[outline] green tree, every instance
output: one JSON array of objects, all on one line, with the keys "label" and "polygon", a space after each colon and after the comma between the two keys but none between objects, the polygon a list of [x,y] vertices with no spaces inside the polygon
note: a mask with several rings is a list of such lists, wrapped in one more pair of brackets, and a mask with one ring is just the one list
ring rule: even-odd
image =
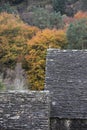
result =
[{"label": "green tree", "polygon": [[68,44],[69,42],[68,48],[73,49],[86,49],[87,47],[87,20],[85,19],[80,19],[82,20],[78,20],[73,23],[70,24],[67,30],[67,34]]},{"label": "green tree", "polygon": [[87,0],[79,0],[81,5],[81,9],[84,11],[87,11]]},{"label": "green tree", "polygon": [[58,29],[63,27],[64,25],[61,14],[59,12],[55,12],[55,11],[49,13],[49,11],[43,8],[36,8],[32,10],[32,17],[31,15],[28,19],[28,23],[31,25],[37,26],[38,27],[42,29],[47,28],[58,28]]},{"label": "green tree", "polygon": [[66,0],[52,0],[53,2],[53,7],[56,12],[60,12],[62,14],[66,13],[65,12],[65,8]]},{"label": "green tree", "polygon": [[12,13],[17,14],[17,12],[9,3],[9,2],[5,3],[2,3],[0,6],[0,13],[3,12]]},{"label": "green tree", "polygon": [[25,0],[10,0],[8,1],[12,4],[19,4]]}]

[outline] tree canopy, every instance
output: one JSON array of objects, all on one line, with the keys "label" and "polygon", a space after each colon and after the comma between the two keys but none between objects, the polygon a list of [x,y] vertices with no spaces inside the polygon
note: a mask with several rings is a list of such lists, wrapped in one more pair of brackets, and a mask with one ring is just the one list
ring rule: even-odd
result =
[{"label": "tree canopy", "polygon": [[85,19],[80,19],[82,20],[78,20],[73,23],[70,24],[67,30],[67,38],[69,42],[69,46],[68,47],[72,49],[86,49],[87,47],[87,20]]}]

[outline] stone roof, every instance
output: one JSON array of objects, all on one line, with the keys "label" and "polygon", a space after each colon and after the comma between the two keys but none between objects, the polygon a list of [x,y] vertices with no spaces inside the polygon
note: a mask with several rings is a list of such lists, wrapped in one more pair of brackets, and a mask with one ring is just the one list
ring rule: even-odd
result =
[{"label": "stone roof", "polygon": [[64,50],[52,49],[48,49],[46,67],[46,80],[45,89],[50,91],[51,93],[52,100],[51,105],[51,117],[68,118],[76,119],[77,118],[83,119],[87,119],[87,50],[83,51],[84,50]]}]

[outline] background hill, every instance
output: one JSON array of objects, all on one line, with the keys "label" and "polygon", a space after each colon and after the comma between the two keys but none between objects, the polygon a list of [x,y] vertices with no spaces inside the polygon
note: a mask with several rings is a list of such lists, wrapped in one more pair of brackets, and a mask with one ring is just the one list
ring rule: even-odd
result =
[{"label": "background hill", "polygon": [[71,17],[72,16],[80,10],[85,11],[87,10],[87,0],[2,0],[4,1],[0,0],[0,10],[3,9],[7,9],[11,11],[12,9],[15,10],[14,12],[18,13],[22,19],[26,22],[30,24],[32,23],[33,15],[34,11],[39,11],[38,8],[43,8],[43,11],[46,10],[50,12],[48,13],[53,12],[59,12],[63,15],[65,15],[66,13],[66,15]]}]

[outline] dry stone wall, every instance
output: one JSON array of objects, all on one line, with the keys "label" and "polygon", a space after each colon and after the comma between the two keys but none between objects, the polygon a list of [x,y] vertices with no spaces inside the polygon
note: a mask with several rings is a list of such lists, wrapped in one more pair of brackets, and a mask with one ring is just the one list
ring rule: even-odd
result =
[{"label": "dry stone wall", "polygon": [[13,91],[11,92],[4,92],[0,93],[0,130],[49,130],[49,109],[49,92],[45,91],[46,92],[26,92],[28,91],[18,92]]}]

